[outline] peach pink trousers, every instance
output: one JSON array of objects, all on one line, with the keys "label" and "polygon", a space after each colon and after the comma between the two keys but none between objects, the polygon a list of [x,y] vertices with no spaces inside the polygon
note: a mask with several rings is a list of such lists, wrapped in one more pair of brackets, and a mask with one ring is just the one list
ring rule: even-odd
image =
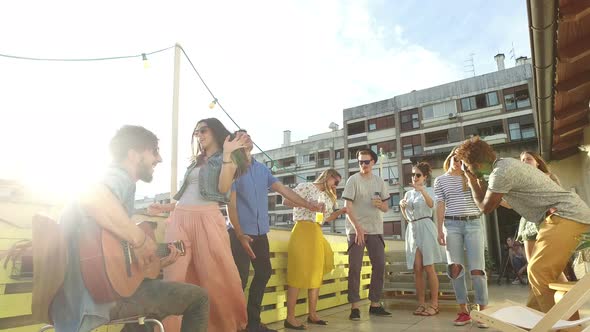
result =
[{"label": "peach pink trousers", "polygon": [[[164,280],[190,283],[195,284],[207,290],[209,296],[210,312],[208,332],[234,332],[245,328],[247,321],[246,303],[239,274],[232,255],[229,237],[226,226],[225,220],[217,205],[190,206],[184,205],[177,205],[166,228],[166,241],[183,240],[187,248],[186,255],[179,257],[177,261],[164,269]],[[165,332],[180,332],[181,316],[170,316],[164,320]]]}]

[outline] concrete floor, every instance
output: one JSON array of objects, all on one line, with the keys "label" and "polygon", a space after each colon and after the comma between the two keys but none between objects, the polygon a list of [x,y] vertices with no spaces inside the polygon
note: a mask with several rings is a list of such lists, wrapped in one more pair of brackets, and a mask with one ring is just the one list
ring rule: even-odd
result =
[{"label": "concrete floor", "polygon": [[[439,314],[431,317],[415,316],[411,314],[417,305],[408,299],[401,300],[391,299],[384,302],[388,310],[392,312],[393,317],[368,317],[368,301],[361,307],[361,321],[350,321],[348,317],[350,310],[349,305],[325,310],[319,312],[319,316],[328,322],[328,326],[316,326],[307,324],[308,331],[361,331],[365,332],[376,331],[380,332],[399,331],[484,331],[491,332],[497,330],[491,329],[479,329],[476,324],[459,327],[454,326],[452,322],[456,317],[458,310],[457,304],[449,300],[441,302],[441,309]],[[525,304],[528,294],[528,286],[504,284],[500,286],[495,284],[489,286],[490,306],[502,303],[506,299]],[[279,322],[268,325],[269,327],[281,331],[295,331],[283,328],[283,322]],[[307,316],[298,317],[301,322],[306,322]],[[585,309],[582,314],[586,313]]]}]

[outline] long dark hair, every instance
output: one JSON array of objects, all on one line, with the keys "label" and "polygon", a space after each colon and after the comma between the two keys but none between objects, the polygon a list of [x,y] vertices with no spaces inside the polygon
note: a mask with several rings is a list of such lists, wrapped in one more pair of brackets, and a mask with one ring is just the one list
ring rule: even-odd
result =
[{"label": "long dark hair", "polygon": [[[200,164],[204,162],[205,152],[197,141],[195,148],[195,137],[194,132],[200,123],[205,123],[212,134],[214,140],[221,151],[223,151],[223,147],[226,137],[230,135],[230,139],[234,139],[235,135],[231,134],[221,122],[215,118],[206,118],[198,121],[195,126],[191,135],[191,146],[192,154],[191,161]],[[235,177],[242,175],[248,168],[246,155],[243,148],[232,152],[231,158],[238,167]]]}]

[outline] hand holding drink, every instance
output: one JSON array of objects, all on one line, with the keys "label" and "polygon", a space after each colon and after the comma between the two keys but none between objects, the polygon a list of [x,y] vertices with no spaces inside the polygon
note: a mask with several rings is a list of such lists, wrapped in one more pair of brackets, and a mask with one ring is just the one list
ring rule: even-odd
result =
[{"label": "hand holding drink", "polygon": [[315,215],[315,222],[321,224],[323,224],[324,220],[324,217],[325,203],[322,197],[318,198],[318,205],[321,206],[321,210],[316,212]]},{"label": "hand holding drink", "polygon": [[377,208],[380,208],[382,203],[382,201],[379,192],[375,192],[372,198],[372,205]]}]

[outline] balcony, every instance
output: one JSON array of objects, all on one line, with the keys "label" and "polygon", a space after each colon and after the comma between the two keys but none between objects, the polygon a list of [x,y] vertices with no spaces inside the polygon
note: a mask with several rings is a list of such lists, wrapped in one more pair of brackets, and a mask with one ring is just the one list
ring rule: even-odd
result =
[{"label": "balcony", "polygon": [[508,140],[508,136],[506,133],[503,133],[499,134],[491,135],[483,137],[484,141],[491,145],[500,144],[506,143]]},{"label": "balcony", "polygon": [[499,104],[499,105],[483,108],[471,111],[463,112],[459,113],[459,115],[462,119],[464,121],[476,119],[479,119],[491,116],[501,114],[502,112],[502,104]]}]

